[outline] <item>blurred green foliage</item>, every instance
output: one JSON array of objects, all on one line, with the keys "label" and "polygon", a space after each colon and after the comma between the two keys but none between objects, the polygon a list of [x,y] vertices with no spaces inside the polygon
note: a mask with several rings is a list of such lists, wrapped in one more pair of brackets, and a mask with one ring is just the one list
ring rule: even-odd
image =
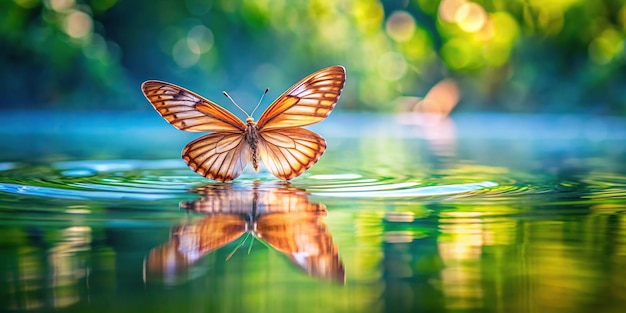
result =
[{"label": "blurred green foliage", "polygon": [[36,108],[101,110],[106,109],[150,110],[138,86],[145,79],[160,79],[184,86],[222,103],[221,90],[228,90],[246,108],[251,108],[266,86],[274,97],[305,75],[324,66],[340,63],[348,69],[348,81],[339,108],[351,110],[398,111],[398,99],[405,96],[423,96],[439,79],[454,78],[461,87],[462,101],[458,109],[468,111],[557,112],[581,112],[599,114],[626,114],[626,88],[624,39],[626,34],[626,3],[622,0],[476,0],[362,0],[323,1],[251,0],[193,0],[177,1],[155,0],[6,0],[0,2],[0,76],[7,91],[1,103],[3,108],[22,109]]}]

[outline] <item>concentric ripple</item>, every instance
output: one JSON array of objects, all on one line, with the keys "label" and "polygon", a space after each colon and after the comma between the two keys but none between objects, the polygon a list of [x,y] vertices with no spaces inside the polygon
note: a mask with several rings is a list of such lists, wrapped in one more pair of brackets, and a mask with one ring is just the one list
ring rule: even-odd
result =
[{"label": "concentric ripple", "polygon": [[15,164],[6,169],[0,179],[0,192],[22,195],[64,199],[118,199],[141,200],[145,201],[179,197],[181,193],[185,193],[195,185],[202,181],[202,177],[191,176],[184,163],[180,160],[159,160],[155,161],[135,160],[107,160],[105,161],[78,161],[53,163],[48,167],[22,166]]},{"label": "concentric ripple", "polygon": [[[64,199],[121,199],[145,201],[178,198],[183,197],[195,188],[214,183],[190,171],[181,159],[171,160],[95,160],[60,162],[53,163],[48,166],[28,166],[15,163],[5,163],[0,166],[0,192],[19,195]],[[441,196],[468,193],[498,186],[495,182],[484,180],[469,183],[455,184],[443,184],[425,183],[415,178],[405,177],[401,178],[377,177],[373,174],[344,173],[334,174],[305,175],[291,184],[308,192],[313,195],[325,197],[360,198],[408,198]],[[245,172],[234,184],[244,189],[255,181],[277,181],[267,173]],[[257,188],[264,188],[263,183]]]},{"label": "concentric ripple", "polygon": [[320,185],[311,185],[307,190],[316,196],[333,197],[362,198],[401,198],[424,197],[450,195],[469,192],[498,186],[497,182],[483,181],[473,183],[438,185],[424,185],[417,181],[386,181],[363,177],[357,174],[341,174],[339,175],[313,175],[309,179],[320,181]]}]

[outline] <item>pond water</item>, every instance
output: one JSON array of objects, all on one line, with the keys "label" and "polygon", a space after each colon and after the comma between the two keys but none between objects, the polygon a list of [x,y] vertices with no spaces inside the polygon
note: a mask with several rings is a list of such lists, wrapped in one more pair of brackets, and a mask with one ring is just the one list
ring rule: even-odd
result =
[{"label": "pond water", "polygon": [[231,185],[211,182],[189,170],[179,156],[183,146],[201,134],[177,131],[154,113],[110,113],[14,112],[1,116],[0,185],[0,311],[115,312],[503,312],[622,312],[626,304],[626,123],[623,119],[557,115],[460,114],[435,121],[412,115],[383,116],[333,113],[329,119],[310,128],[326,137],[329,147],[319,163],[288,184],[279,182],[267,172],[247,171]]}]

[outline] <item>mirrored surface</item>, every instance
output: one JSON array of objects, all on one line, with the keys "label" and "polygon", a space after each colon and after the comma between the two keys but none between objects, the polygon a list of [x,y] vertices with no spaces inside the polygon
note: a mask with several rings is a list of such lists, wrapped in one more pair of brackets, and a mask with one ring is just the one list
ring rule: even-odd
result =
[{"label": "mirrored surface", "polygon": [[0,163],[0,270],[0,307],[1,311],[120,312],[152,311],[355,312],[456,312],[461,311],[620,312],[626,304],[626,249],[625,190],[626,123],[619,119],[550,115],[521,116],[469,114],[429,119],[410,113],[392,116],[337,114],[312,128],[328,140],[328,149],[317,165],[289,183],[279,183],[266,170],[256,173],[248,169],[232,184],[215,184],[189,170],[179,156],[180,149],[197,135],[179,132],[151,114],[17,113],[2,116]]}]

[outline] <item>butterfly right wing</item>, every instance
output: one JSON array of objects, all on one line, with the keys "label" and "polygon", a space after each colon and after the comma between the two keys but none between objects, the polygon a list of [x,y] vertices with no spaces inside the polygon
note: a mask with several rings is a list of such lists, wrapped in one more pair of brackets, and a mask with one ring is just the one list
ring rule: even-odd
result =
[{"label": "butterfly right wing", "polygon": [[257,126],[260,131],[290,127],[299,127],[309,125],[320,122],[328,116],[336,105],[344,85],[346,76],[345,69],[341,66],[330,66],[311,74],[295,84],[280,96],[266,109],[257,122]]},{"label": "butterfly right wing", "polygon": [[298,201],[293,198],[291,202],[296,206],[288,212],[262,214],[258,219],[256,229],[256,235],[275,249],[288,256],[291,261],[310,275],[319,278],[326,278],[343,283],[345,279],[345,270],[339,256],[339,250],[333,242],[332,235],[323,220],[326,214],[325,205],[308,203],[305,197]]},{"label": "butterfly right wing", "polygon": [[260,132],[259,141],[259,154],[263,163],[272,174],[278,178],[284,180],[290,180],[300,175],[318,161],[326,148],[326,141],[319,135],[312,131],[302,128],[289,128],[269,130]]},{"label": "butterfly right wing", "polygon": [[150,80],[142,83],[142,90],[145,96],[161,116],[178,129],[186,131],[197,132],[221,132],[226,131],[233,132],[237,131],[242,132],[245,130],[245,125],[240,119],[225,109],[213,102],[191,91],[176,85],[160,81]]},{"label": "butterfly right wing", "polygon": [[235,133],[213,133],[198,138],[189,143],[182,151],[182,156],[186,163],[196,172],[208,178],[219,181],[225,182],[230,181],[239,176],[247,164],[247,160],[249,160],[249,149],[242,133],[233,132]]}]

